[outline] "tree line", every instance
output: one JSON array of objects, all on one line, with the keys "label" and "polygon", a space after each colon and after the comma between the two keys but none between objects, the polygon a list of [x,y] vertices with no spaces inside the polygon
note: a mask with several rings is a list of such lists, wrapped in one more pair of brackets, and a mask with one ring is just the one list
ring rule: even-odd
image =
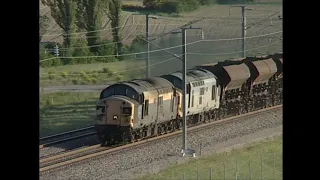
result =
[{"label": "tree line", "polygon": [[[40,63],[41,66],[54,66],[58,65],[91,63],[95,61],[106,62],[119,60],[123,60],[123,56],[115,56],[127,52],[131,49],[136,49],[138,45],[144,46],[144,43],[137,40],[132,43],[136,43],[129,48],[125,46],[121,43],[121,38],[119,25],[120,23],[120,16],[122,8],[144,10],[154,10],[167,13],[179,13],[185,11],[191,11],[196,9],[203,5],[207,5],[215,3],[227,3],[236,2],[242,0],[143,0],[144,7],[124,6],[121,4],[121,0],[41,0],[42,4],[50,8],[52,17],[56,23],[63,31],[63,44],[58,44],[60,49],[59,53],[61,57],[80,56],[96,56],[115,55],[114,57],[102,58],[73,58],[61,59],[57,58],[52,60],[46,61]],[[111,25],[113,37],[111,41],[102,39],[100,30],[104,28],[106,20],[102,17],[107,17]],[[39,20],[40,36],[39,41],[41,42],[42,36],[47,32],[50,20],[47,16],[42,15]],[[53,53],[47,52],[53,49],[56,44],[48,44],[43,47],[44,51],[40,51],[40,59],[47,59],[53,57]],[[86,31],[86,38],[75,38],[75,33]],[[249,2],[254,0],[245,0]]]},{"label": "tree line", "polygon": [[[100,56],[108,54],[121,54],[123,45],[120,41],[121,37],[120,38],[119,28],[121,8],[121,0],[41,0],[42,4],[50,8],[52,17],[57,24],[63,31],[63,44],[59,45],[60,49],[60,56],[66,57],[73,56],[91,56],[93,55]],[[43,66],[66,64],[89,63],[95,60],[91,58],[82,59],[68,59],[58,62],[59,60],[44,62],[40,64]],[[112,38],[113,43],[110,42],[101,38],[101,29],[103,29],[103,23],[105,23],[103,16],[107,16],[111,23],[113,39]],[[40,30],[40,36],[39,41],[41,42],[42,37],[47,31],[50,20],[47,16],[44,15],[39,18]],[[87,31],[85,39],[75,38],[75,32]],[[46,53],[42,52],[40,55],[40,59],[45,59],[53,56],[52,53]],[[100,61],[104,62],[112,60],[115,58],[99,58]],[[44,47],[46,49],[53,49],[54,44],[49,44]],[[101,44],[109,44],[111,45],[99,46]],[[116,58],[121,60],[121,57]]]}]

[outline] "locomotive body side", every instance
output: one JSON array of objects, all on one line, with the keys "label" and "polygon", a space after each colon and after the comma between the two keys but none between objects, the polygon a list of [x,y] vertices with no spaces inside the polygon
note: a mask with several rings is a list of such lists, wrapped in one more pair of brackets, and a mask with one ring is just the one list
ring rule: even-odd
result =
[{"label": "locomotive body side", "polygon": [[165,122],[171,119],[175,119],[177,115],[177,103],[178,103],[175,90],[172,84],[166,80],[162,78],[157,77],[155,78],[151,78],[147,80],[138,80],[132,81],[141,86],[145,87],[146,91],[143,92],[143,102],[141,106],[138,110],[138,117],[136,125],[134,123],[134,129],[139,128],[146,126],[164,123]]},{"label": "locomotive body side", "polygon": [[[216,113],[213,111],[219,108],[219,87],[217,83],[216,78],[211,72],[201,69],[192,69],[187,72],[186,77],[187,82],[186,83],[187,88],[186,101],[186,108],[188,118],[187,118],[189,122],[195,123],[207,120],[211,118],[212,119],[212,115]],[[179,94],[179,102],[182,102],[182,72],[176,72],[176,73],[160,76],[171,82],[178,89],[177,93]],[[178,103],[178,113],[179,117],[182,117],[182,103]],[[210,113],[211,117],[207,117],[209,116]]]}]

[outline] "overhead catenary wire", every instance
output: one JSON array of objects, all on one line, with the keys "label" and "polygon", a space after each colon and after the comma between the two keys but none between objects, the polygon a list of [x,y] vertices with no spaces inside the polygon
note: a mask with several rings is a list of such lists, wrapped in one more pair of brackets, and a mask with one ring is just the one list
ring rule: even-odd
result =
[{"label": "overhead catenary wire", "polygon": [[[237,46],[239,45],[235,44],[233,45],[229,45],[216,48],[212,48],[203,50],[196,51],[196,53],[199,52],[204,52],[208,51],[217,50],[223,49],[231,47]],[[164,55],[162,56],[152,56],[149,58],[153,59],[158,58],[169,57],[173,55]],[[135,58],[133,59],[125,60],[126,64],[128,62],[139,60],[139,59],[144,60],[144,58]],[[109,66],[105,66],[108,68],[111,67],[109,68],[114,67],[112,68],[116,67],[123,66],[121,65],[113,65]],[[177,55],[180,56],[182,55]]]},{"label": "overhead catenary wire", "polygon": [[[187,55],[201,55],[216,56],[220,55],[235,54],[243,52],[241,51],[234,51],[232,52],[223,53],[207,54],[187,53]],[[151,67],[160,64],[170,61],[174,60],[174,59],[178,60],[177,57],[173,57],[156,63],[154,63],[149,65],[149,67]],[[271,45],[279,43],[282,40],[279,40],[279,41],[265,45],[254,48],[248,49],[244,51],[247,51],[245,52],[250,51],[263,48]],[[132,71],[140,69],[147,67],[146,65],[126,70],[114,72],[111,73],[117,74],[115,73],[120,73]],[[69,74],[72,76],[78,76],[83,74]],[[182,55],[181,53],[180,55],[176,55],[179,57],[183,56]],[[105,73],[98,73],[101,74],[107,74]],[[58,75],[56,74],[50,74],[53,75]]]},{"label": "overhead catenary wire", "polygon": [[[79,46],[67,48],[59,48],[60,50],[75,49],[81,49],[93,47],[97,47],[113,44],[120,43],[126,40],[120,40],[122,41],[114,42],[104,43],[95,45],[87,46]],[[190,37],[199,36],[196,34],[192,35],[188,35],[188,37]],[[51,49],[41,48],[42,49],[50,50]],[[210,31],[206,32],[203,33],[207,34],[205,33],[210,33]],[[135,34],[138,35],[142,35],[140,34]]]},{"label": "overhead catenary wire", "polygon": [[[194,55],[209,56],[223,55],[227,54],[240,53],[243,51],[234,51],[236,52],[228,53],[229,52],[225,53],[220,53],[216,54],[218,53],[213,54],[209,54],[197,53],[186,53],[189,55]],[[254,48],[249,49],[248,51],[250,51],[258,49],[269,46],[274,44],[278,44],[281,40],[279,40],[279,41],[272,43],[262,46],[261,46]]]},{"label": "overhead catenary wire", "polygon": [[[70,49],[73,48],[71,49],[76,49],[80,48],[78,49],[89,47],[96,47],[112,44],[124,42],[127,39],[123,39],[123,40],[117,42],[113,42],[100,44],[89,46],[74,47],[70,47]],[[139,33],[134,33],[136,34],[130,34],[127,38],[131,37],[129,36],[142,35]],[[161,32],[160,34],[156,33],[153,33],[149,35],[154,36],[156,36],[154,37],[161,35]],[[89,37],[69,37],[72,38],[76,38],[80,39],[83,38],[87,38]],[[100,36],[90,36],[89,38],[98,37],[102,37]],[[235,23],[234,24],[234,25],[241,24],[241,22],[237,22]],[[69,49],[67,48],[60,48],[60,50],[65,49]],[[212,31],[207,31],[209,32],[205,32],[205,33],[209,33]],[[266,19],[264,19],[258,22],[258,23],[264,20]],[[47,48],[41,48],[41,50],[45,49]],[[194,36],[198,36],[196,35],[191,35]],[[179,25],[181,24],[176,24]],[[250,26],[249,27],[250,29]]]},{"label": "overhead catenary wire", "polygon": [[[60,58],[65,59],[69,59],[94,58],[103,58],[112,57],[127,56],[131,56],[133,55],[144,54],[148,52],[139,52],[137,53],[133,53],[117,55],[98,56],[87,56],[69,57],[58,57]],[[187,45],[189,45],[201,42],[211,42],[222,41],[239,40],[243,38],[227,38],[225,39],[220,39],[204,40],[200,40],[191,42],[186,44]],[[282,31],[279,31],[275,32],[266,34],[253,36],[247,37],[245,38],[247,39],[261,37],[267,36],[279,33],[283,32]],[[182,45],[179,45],[171,47],[155,50],[149,51],[149,53],[152,52],[157,52],[165,50],[172,49],[184,46]],[[55,58],[51,58],[42,60],[39,61],[41,62],[57,58],[57,57],[53,57]]]}]

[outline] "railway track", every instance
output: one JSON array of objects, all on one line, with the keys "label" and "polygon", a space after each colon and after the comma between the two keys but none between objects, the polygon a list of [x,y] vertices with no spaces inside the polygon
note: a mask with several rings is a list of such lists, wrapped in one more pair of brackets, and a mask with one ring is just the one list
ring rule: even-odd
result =
[{"label": "railway track", "polygon": [[39,139],[40,144],[39,147],[41,149],[45,147],[46,147],[61,143],[71,141],[78,139],[87,137],[92,136],[96,134],[94,131],[94,126],[89,126],[87,127],[70,131],[53,135],[40,138]]},{"label": "railway track", "polygon": [[[133,143],[123,145],[119,145],[112,147],[101,147],[100,145],[96,145],[65,153],[59,155],[46,158],[40,160],[40,173],[50,172],[50,171],[58,169],[64,167],[96,158],[102,155],[129,149],[149,143],[169,138],[175,136],[181,135],[182,130],[181,130],[155,137],[143,140]],[[259,113],[271,111],[282,107],[282,105],[276,105],[278,106],[269,107],[264,109],[258,110],[244,114],[230,117],[220,120],[206,123],[192,127],[188,126],[188,132],[195,132],[215,126],[229,123],[243,119],[245,119],[245,117],[249,117]]]}]

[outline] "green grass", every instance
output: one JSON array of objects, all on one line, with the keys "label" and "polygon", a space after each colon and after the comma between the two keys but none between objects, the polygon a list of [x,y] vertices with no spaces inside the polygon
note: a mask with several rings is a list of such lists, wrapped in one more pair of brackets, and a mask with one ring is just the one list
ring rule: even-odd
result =
[{"label": "green grass", "polygon": [[263,179],[282,179],[282,136],[278,136],[263,142],[253,143],[245,147],[245,148],[233,150],[229,152],[220,153],[199,158],[200,159],[191,160],[186,163],[178,165],[174,165],[157,174],[151,174],[138,178],[139,180],[162,179],[183,179],[183,174],[186,179],[197,179],[197,171],[199,171],[199,179],[210,179],[210,168],[212,168],[212,179],[217,179],[236,179],[236,169],[238,169],[238,179],[249,179],[250,175],[249,166],[250,165],[252,179],[261,179],[261,156],[262,158],[262,175]]},{"label": "green grass", "polygon": [[82,92],[80,93],[61,92],[57,93],[52,93],[40,94],[40,107],[39,111],[40,119],[40,137],[58,133],[80,128],[90,125],[94,123],[93,117],[95,110],[95,104],[99,96],[99,92]]},{"label": "green grass", "polygon": [[[144,68],[138,69],[146,64],[145,62],[140,60],[128,60],[126,61],[107,63],[81,64],[75,65],[60,66],[54,67],[40,68],[40,86],[66,85],[89,84],[108,84],[123,80],[131,79],[140,76],[142,70],[144,73]],[[131,71],[126,71],[129,69],[136,69]]]}]

